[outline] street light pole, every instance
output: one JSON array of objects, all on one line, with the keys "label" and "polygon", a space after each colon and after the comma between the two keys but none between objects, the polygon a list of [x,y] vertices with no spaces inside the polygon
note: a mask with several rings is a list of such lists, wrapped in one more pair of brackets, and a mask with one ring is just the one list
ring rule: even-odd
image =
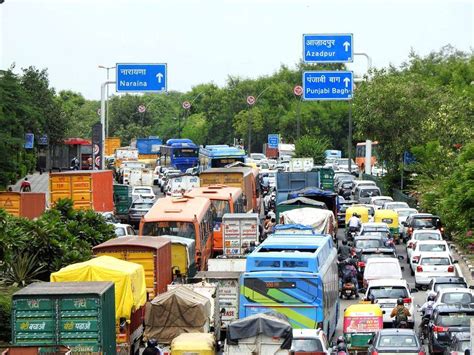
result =
[{"label": "street light pole", "polygon": [[[109,133],[109,88],[107,84],[106,91],[106,121],[105,136],[108,137]],[[107,83],[109,80],[109,71],[110,69],[114,69],[116,68],[115,66],[109,67],[99,65],[98,68],[107,70]]]},{"label": "street light pole", "polygon": [[[100,169],[103,170],[104,168],[104,160],[105,138],[105,88],[110,84],[115,84],[115,81],[107,81],[101,84],[101,109],[100,113],[101,119],[101,139],[100,160]],[[95,164],[95,162],[93,159],[93,164]],[[94,146],[93,148],[93,153],[94,151]]]}]

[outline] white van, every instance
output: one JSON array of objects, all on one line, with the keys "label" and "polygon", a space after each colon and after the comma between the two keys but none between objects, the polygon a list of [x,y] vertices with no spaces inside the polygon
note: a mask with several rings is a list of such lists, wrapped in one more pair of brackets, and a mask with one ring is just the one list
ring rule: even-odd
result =
[{"label": "white van", "polygon": [[363,278],[364,288],[367,288],[369,281],[381,279],[403,279],[402,274],[402,270],[400,266],[398,258],[382,258],[374,257],[367,260],[364,272]]}]

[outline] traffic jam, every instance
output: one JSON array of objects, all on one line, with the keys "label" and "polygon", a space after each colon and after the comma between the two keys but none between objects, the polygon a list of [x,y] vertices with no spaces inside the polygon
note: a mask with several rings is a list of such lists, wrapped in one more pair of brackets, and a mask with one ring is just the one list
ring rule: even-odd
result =
[{"label": "traffic jam", "polygon": [[[33,346],[49,353],[152,354],[332,354],[380,353],[455,354],[469,352],[471,323],[474,314],[472,287],[463,276],[457,260],[451,254],[440,218],[382,194],[374,175],[362,179],[358,164],[340,156],[340,151],[326,150],[326,164],[315,166],[312,158],[294,158],[294,144],[280,144],[275,148],[263,146],[264,153],[247,154],[240,145],[198,146],[188,139],[170,139],[164,142],[155,138],[140,138],[128,147],[118,145],[107,159],[107,170],[76,170],[50,173],[50,199],[53,204],[63,198],[72,198],[75,208],[88,208],[100,213],[115,229],[116,237],[93,247],[91,260],[64,267],[51,274],[50,282],[32,283],[12,296],[12,346],[5,354],[22,354]],[[345,168],[352,163],[352,174]],[[155,153],[150,147],[160,147]]]}]

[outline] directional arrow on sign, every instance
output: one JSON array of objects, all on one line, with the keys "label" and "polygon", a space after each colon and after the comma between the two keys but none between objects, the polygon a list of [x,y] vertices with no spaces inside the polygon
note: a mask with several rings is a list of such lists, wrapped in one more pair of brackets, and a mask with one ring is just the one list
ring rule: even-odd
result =
[{"label": "directional arrow on sign", "polygon": [[346,89],[349,85],[349,83],[352,81],[347,77],[343,80],[345,84]]},{"label": "directional arrow on sign", "polygon": [[156,77],[158,81],[158,83],[161,83],[163,78],[163,74],[162,73],[158,73],[156,76]]},{"label": "directional arrow on sign", "polygon": [[348,41],[344,42],[343,45],[344,47],[346,52],[349,50],[350,44]]}]

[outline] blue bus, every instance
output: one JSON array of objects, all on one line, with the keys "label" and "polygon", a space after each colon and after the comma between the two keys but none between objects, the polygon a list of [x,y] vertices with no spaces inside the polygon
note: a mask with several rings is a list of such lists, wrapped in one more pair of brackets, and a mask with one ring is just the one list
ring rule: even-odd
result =
[{"label": "blue bus", "polygon": [[339,309],[338,290],[338,270],[336,261],[337,253],[331,237],[327,236],[313,236],[304,234],[295,238],[295,234],[286,236],[281,235],[268,237],[255,251],[248,255],[246,263],[246,272],[242,274],[240,279],[239,312],[239,318],[244,318],[254,314],[273,311],[283,314],[288,318],[293,328],[300,329],[311,329],[322,328],[330,338],[336,330]]},{"label": "blue bus", "polygon": [[199,161],[198,157],[199,153],[199,147],[189,139],[168,139],[165,145],[160,146],[160,165],[164,167],[172,167],[181,171],[184,172],[188,169],[199,165]]},{"label": "blue bus", "polygon": [[200,165],[201,170],[205,170],[209,168],[222,168],[229,164],[237,162],[245,163],[246,154],[244,150],[239,148],[227,145],[208,145],[200,149],[199,153],[199,157]]}]

